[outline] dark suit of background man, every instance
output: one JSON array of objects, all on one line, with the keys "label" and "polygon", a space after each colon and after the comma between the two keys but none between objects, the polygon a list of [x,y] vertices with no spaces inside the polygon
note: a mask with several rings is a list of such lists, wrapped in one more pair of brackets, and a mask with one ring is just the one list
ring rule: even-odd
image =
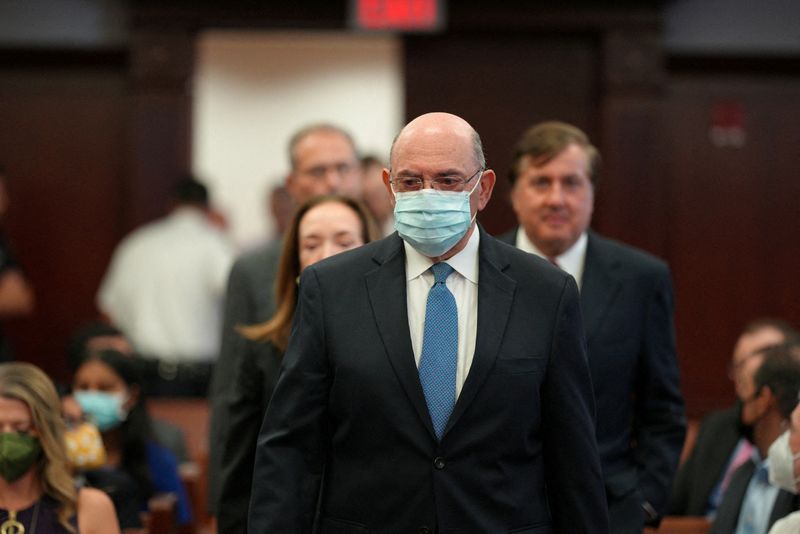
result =
[{"label": "dark suit of background man", "polygon": [[[215,370],[210,394],[212,403],[219,404],[219,400],[237,386],[233,380],[233,371],[236,367],[237,357],[246,351],[246,340],[234,328],[239,325],[251,325],[267,321],[275,311],[274,285],[282,241],[277,240],[246,253],[236,260],[229,275],[225,302],[221,348]],[[300,204],[315,196],[336,193],[359,197],[362,184],[362,172],[357,152],[351,136],[344,130],[334,125],[321,123],[304,127],[292,136],[289,143],[290,172],[286,178],[286,188],[295,204]],[[216,511],[219,465],[217,445],[220,439],[217,435],[218,423],[212,418],[211,422],[209,484],[209,506],[212,513]]]},{"label": "dark suit of background man", "polygon": [[677,467],[685,433],[684,405],[680,392],[673,329],[673,300],[669,270],[663,262],[639,250],[602,237],[589,230],[599,155],[583,132],[572,126],[558,122],[546,122],[530,128],[518,142],[509,176],[512,183],[512,204],[521,227],[500,238],[522,249],[547,258],[572,275],[580,286],[580,298],[586,332],[589,363],[597,406],[597,437],[607,492],[611,533],[641,533],[643,521],[656,522],[666,505],[671,483]]},{"label": "dark suit of background man", "polygon": [[[577,290],[573,279],[539,259],[497,241],[475,225],[474,217],[489,202],[496,174],[486,168],[479,136],[463,119],[443,112],[420,116],[405,127],[395,141],[384,180],[394,198],[397,234],[314,265],[303,272],[293,330],[280,376],[258,440],[249,522],[249,532],[335,532],[339,533],[476,532],[606,533],[607,514],[593,424],[594,405],[584,346]],[[454,313],[432,313],[433,293],[452,295],[457,313],[457,328],[427,329],[437,319],[455,320]],[[455,270],[435,284],[432,271]],[[459,343],[445,342],[445,331],[456,331]],[[436,349],[454,351],[446,366]],[[435,373],[422,373],[430,365],[444,365]]]}]

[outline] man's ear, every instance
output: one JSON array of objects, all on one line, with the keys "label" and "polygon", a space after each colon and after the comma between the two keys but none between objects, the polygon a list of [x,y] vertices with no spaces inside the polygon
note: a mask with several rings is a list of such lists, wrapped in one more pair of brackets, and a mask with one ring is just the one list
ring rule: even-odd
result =
[{"label": "man's ear", "polygon": [[480,178],[480,193],[478,207],[479,211],[483,210],[490,200],[494,186],[496,182],[496,177],[495,172],[491,169],[486,169],[482,174]]},{"label": "man's ear", "polygon": [[284,181],[286,189],[292,199],[296,199],[295,185],[296,187],[296,177],[294,171],[290,171],[286,176]]},{"label": "man's ear", "polygon": [[384,168],[382,172],[382,179],[386,188],[388,192],[390,201],[393,209],[395,205],[395,196],[391,186],[391,181],[390,183],[391,177],[389,168]]},{"label": "man's ear", "polygon": [[776,396],[770,387],[765,385],[761,389],[754,400],[759,415],[762,415],[773,409],[777,410],[778,409]]}]

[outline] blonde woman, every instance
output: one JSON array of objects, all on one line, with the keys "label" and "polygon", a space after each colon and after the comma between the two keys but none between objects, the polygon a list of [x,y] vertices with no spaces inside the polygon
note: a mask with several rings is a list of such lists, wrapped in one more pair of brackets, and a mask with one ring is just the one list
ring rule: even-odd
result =
[{"label": "blonde woman", "polygon": [[0,532],[36,534],[119,534],[119,529],[111,500],[101,491],[87,488],[77,489],[67,465],[63,435],[64,427],[60,412],[60,401],[52,381],[36,366],[25,363],[2,363],[0,367]]}]

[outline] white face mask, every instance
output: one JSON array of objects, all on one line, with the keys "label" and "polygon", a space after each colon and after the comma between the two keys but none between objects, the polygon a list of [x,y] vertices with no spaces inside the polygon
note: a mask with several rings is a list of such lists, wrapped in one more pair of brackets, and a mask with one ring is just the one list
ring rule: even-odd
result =
[{"label": "white face mask", "polygon": [[[794,474],[794,461],[796,456],[792,452],[789,443],[789,431],[786,431],[777,439],[772,444],[769,449],[768,455],[769,463],[769,480],[771,484],[794,494],[798,494],[797,483]],[[796,457],[800,457],[799,453]]]}]

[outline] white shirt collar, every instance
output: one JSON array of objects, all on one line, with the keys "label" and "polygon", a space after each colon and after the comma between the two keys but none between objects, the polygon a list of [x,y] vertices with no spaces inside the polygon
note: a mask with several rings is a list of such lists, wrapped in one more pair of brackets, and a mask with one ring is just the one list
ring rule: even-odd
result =
[{"label": "white shirt collar", "polygon": [[[464,248],[456,254],[445,261],[448,264],[457,272],[466,279],[476,284],[478,283],[478,254],[480,238],[480,231],[476,224],[473,232]],[[406,242],[404,241],[406,260],[406,270],[407,280],[411,280],[421,275],[430,269],[434,262],[429,258],[419,252]]]},{"label": "white shirt collar", "polygon": [[[576,242],[567,250],[562,254],[554,258],[560,268],[574,277],[579,286],[581,285],[585,262],[586,251],[588,242],[587,232],[583,232]],[[543,258],[547,259],[547,256],[538,249],[528,237],[523,227],[520,226],[517,231],[516,240],[516,247],[526,252],[534,254]]]}]

